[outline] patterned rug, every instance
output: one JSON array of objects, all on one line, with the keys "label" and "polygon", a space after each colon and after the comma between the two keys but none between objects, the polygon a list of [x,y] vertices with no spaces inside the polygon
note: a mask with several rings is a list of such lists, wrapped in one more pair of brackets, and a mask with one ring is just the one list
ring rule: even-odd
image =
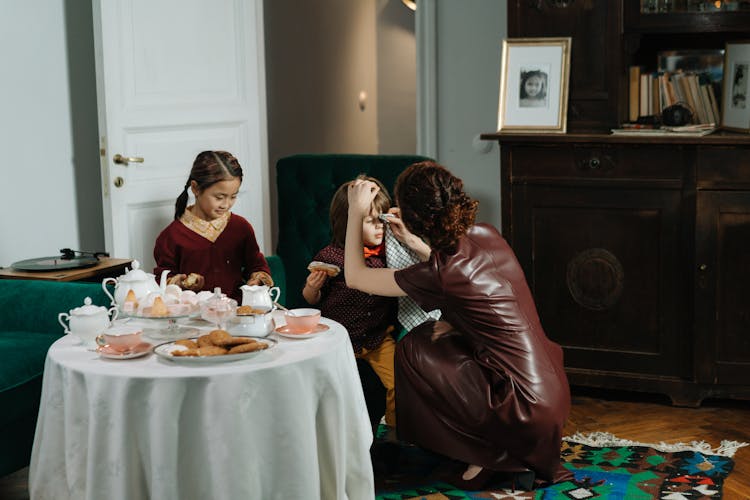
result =
[{"label": "patterned rug", "polygon": [[414,499],[437,500],[449,499],[536,500],[586,500],[590,499],[623,500],[690,500],[707,499],[714,500],[722,498],[722,484],[735,465],[732,459],[736,450],[746,444],[724,440],[716,450],[703,441],[686,444],[644,444],[621,439],[606,433],[593,433],[588,435],[578,434],[564,438],[561,450],[561,461],[574,475],[574,479],[532,491],[513,490],[510,484],[493,484],[484,491],[470,492],[461,490],[437,479],[446,465],[446,459],[416,447],[401,445],[385,445],[379,440],[373,448],[373,463],[375,470],[376,500],[399,500]]}]

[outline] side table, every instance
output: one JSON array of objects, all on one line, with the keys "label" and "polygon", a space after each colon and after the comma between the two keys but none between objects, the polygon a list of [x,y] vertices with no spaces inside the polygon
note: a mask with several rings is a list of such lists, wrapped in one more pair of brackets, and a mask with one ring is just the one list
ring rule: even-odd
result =
[{"label": "side table", "polygon": [[21,271],[10,268],[0,269],[0,279],[30,279],[54,281],[85,281],[94,282],[101,281],[107,277],[117,277],[125,273],[125,267],[131,263],[133,259],[124,259],[101,257],[100,262],[93,266],[84,268],[49,271],[41,271],[37,272]]}]

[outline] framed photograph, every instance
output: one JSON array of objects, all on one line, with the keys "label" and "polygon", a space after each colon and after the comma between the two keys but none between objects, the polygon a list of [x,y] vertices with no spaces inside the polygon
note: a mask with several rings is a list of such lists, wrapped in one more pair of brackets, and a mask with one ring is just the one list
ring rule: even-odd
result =
[{"label": "framed photograph", "polygon": [[529,38],[509,39],[503,40],[498,119],[498,131],[521,133],[566,133],[571,39],[572,38]]},{"label": "framed photograph", "polygon": [[727,42],[725,47],[724,78],[722,96],[722,115],[721,124],[723,129],[745,132],[750,132],[750,97],[749,93],[750,89],[750,41],[742,42]]}]

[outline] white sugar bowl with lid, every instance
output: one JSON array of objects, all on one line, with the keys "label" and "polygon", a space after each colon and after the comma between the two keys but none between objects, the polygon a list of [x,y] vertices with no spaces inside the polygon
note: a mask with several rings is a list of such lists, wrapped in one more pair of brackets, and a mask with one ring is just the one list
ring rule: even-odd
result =
[{"label": "white sugar bowl with lid", "polygon": [[84,305],[70,310],[69,313],[62,312],[58,316],[58,321],[63,327],[66,334],[70,334],[80,339],[84,346],[91,348],[96,348],[95,338],[108,328],[117,317],[117,310],[114,306],[107,309],[106,307],[93,305],[91,297],[86,297],[84,301]]},{"label": "white sugar bowl with lid", "polygon": [[[102,282],[102,287],[104,291],[111,300],[113,305],[120,305],[124,303],[129,291],[133,290],[136,300],[140,301],[150,293],[162,291],[160,285],[156,282],[154,274],[147,273],[140,268],[140,263],[135,259],[132,264],[132,269],[123,274],[117,278],[107,277]],[[115,285],[114,297],[109,291],[107,287],[108,282]],[[162,274],[162,281],[166,287],[166,276],[169,271],[165,270]]]}]

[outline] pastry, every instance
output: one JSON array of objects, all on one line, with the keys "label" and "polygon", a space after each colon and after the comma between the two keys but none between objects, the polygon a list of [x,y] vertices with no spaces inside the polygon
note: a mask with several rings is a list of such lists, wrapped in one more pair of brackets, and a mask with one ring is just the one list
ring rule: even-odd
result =
[{"label": "pastry", "polygon": [[223,346],[230,342],[233,337],[227,331],[218,329],[211,331],[208,335],[209,339],[214,346]]},{"label": "pastry", "polygon": [[189,349],[196,349],[200,346],[194,341],[190,339],[182,339],[174,342],[176,345],[180,345],[185,347]]},{"label": "pastry", "polygon": [[236,313],[237,315],[242,316],[255,315],[269,313],[268,309],[264,309],[254,308],[248,305],[238,306]]},{"label": "pastry", "polygon": [[250,341],[252,342],[245,343],[232,347],[228,352],[228,354],[236,354],[240,353],[253,352],[266,349],[268,346],[266,343],[254,341]]},{"label": "pastry", "polygon": [[185,288],[190,288],[194,287],[197,283],[200,277],[200,275],[195,273],[190,273],[182,282],[182,286]]},{"label": "pastry", "polygon": [[123,303],[121,307],[123,312],[131,313],[137,310],[138,306],[138,302],[133,289],[129,289]]},{"label": "pastry", "polygon": [[153,317],[164,317],[170,315],[166,305],[163,300],[161,296],[155,297],[152,307],[150,315]]},{"label": "pastry", "polygon": [[232,337],[225,341],[222,345],[223,347],[227,347],[229,348],[247,343],[251,343],[256,342],[254,339],[246,337]]},{"label": "pastry", "polygon": [[340,272],[340,268],[338,266],[318,261],[313,261],[308,265],[307,269],[310,271],[324,271],[329,277],[333,277],[337,276]]},{"label": "pastry", "polygon": [[228,350],[222,347],[216,346],[205,346],[203,347],[199,347],[197,350],[199,356],[215,356],[227,354]]},{"label": "pastry", "polygon": [[209,346],[213,345],[209,334],[204,334],[206,335],[199,336],[197,339],[197,343],[199,347]]}]

